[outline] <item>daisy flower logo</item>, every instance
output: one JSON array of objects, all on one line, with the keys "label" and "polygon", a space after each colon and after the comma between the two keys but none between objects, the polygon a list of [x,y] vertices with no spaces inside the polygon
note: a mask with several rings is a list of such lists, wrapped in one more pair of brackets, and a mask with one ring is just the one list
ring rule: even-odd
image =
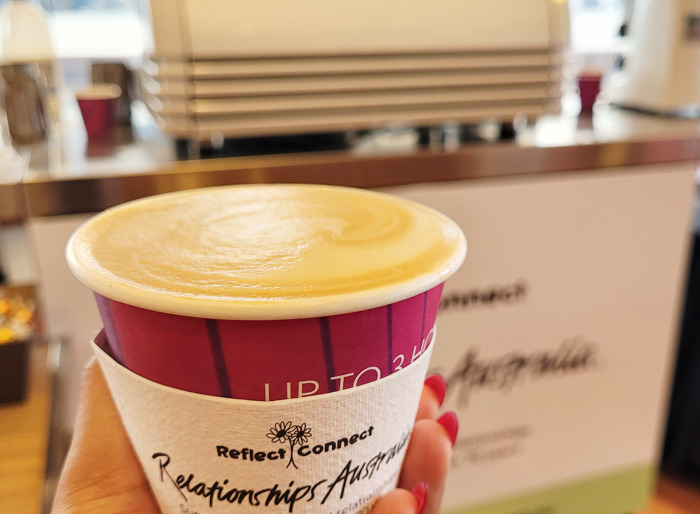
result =
[{"label": "daisy flower logo", "polygon": [[304,423],[295,426],[291,421],[282,421],[274,424],[266,435],[274,443],[289,444],[290,448],[290,459],[286,467],[293,466],[298,469],[298,467],[294,461],[294,450],[295,446],[307,443],[312,434],[311,428]]},{"label": "daisy flower logo", "polygon": [[310,427],[307,427],[305,423],[296,426],[297,430],[295,436],[296,442],[300,444],[304,444],[308,442],[308,440],[312,435]]},{"label": "daisy flower logo", "polygon": [[278,442],[282,443],[286,443],[291,434],[292,428],[292,421],[282,422],[276,423],[270,430],[266,436],[276,443]]}]

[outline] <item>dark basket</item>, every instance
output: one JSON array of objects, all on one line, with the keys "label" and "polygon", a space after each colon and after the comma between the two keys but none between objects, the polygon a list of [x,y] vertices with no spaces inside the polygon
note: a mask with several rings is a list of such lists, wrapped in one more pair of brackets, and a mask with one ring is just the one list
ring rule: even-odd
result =
[{"label": "dark basket", "polygon": [[29,355],[30,344],[27,340],[0,344],[0,404],[21,402],[25,399],[27,391]]}]

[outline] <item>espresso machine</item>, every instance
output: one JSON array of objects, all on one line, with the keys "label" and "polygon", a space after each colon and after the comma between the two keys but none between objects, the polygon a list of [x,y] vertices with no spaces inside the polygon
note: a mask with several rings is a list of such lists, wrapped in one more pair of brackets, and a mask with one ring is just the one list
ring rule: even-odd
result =
[{"label": "espresso machine", "polygon": [[612,104],[632,109],[661,114],[696,116],[700,113],[700,0],[635,0],[631,10],[628,35],[631,44],[629,52],[625,57],[621,69],[611,76],[606,89]]},{"label": "espresso machine", "polygon": [[520,115],[534,118],[560,109],[562,72],[569,40],[568,3],[564,0],[435,0],[352,0],[280,2],[275,0],[150,0],[155,48],[138,75],[144,100],[164,131],[179,139],[203,141],[225,138],[256,137],[372,129],[397,122],[423,128],[448,121],[465,124],[497,119],[507,122]]}]

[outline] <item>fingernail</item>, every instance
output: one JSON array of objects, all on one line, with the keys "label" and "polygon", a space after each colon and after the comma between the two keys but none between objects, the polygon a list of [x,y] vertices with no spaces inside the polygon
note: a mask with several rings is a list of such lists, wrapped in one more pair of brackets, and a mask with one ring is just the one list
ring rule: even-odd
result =
[{"label": "fingernail", "polygon": [[426,482],[420,482],[410,491],[416,499],[417,503],[416,514],[422,514],[424,510],[425,506],[427,502],[428,490],[428,486]]},{"label": "fingernail", "polygon": [[457,416],[454,412],[450,411],[442,415],[437,421],[446,431],[453,446],[454,446],[457,436],[459,425]]},{"label": "fingernail", "polygon": [[436,374],[428,377],[425,381],[425,385],[429,387],[436,395],[439,402],[439,406],[443,404],[446,394],[447,389],[447,385],[446,381],[442,375]]}]

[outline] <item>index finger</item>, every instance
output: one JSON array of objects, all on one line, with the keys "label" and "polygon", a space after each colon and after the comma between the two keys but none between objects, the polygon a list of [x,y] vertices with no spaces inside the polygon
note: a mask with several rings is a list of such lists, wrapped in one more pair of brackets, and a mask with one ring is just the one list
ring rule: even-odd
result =
[{"label": "index finger", "polygon": [[426,378],[422,392],[418,410],[416,417],[416,421],[423,419],[436,419],[440,408],[444,400],[447,386],[444,378],[439,373]]}]

